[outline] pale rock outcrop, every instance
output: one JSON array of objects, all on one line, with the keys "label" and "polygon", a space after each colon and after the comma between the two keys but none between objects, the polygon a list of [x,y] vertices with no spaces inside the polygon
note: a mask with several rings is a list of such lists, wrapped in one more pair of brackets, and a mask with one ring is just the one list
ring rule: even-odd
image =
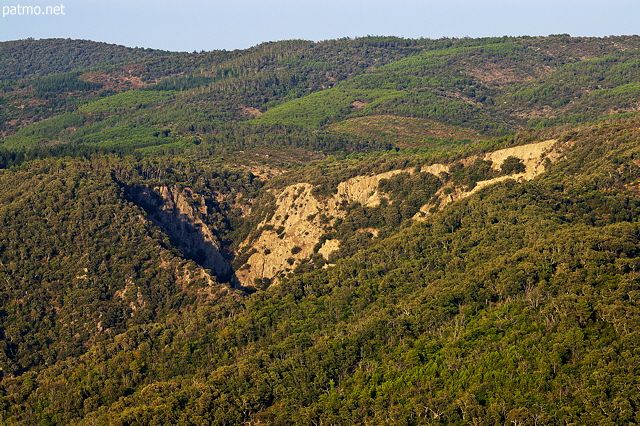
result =
[{"label": "pale rock outcrop", "polygon": [[440,164],[436,163],[431,165],[424,166],[421,168],[421,172],[429,173],[434,175],[437,176],[441,175],[443,173],[449,173],[450,169],[450,166],[445,164]]},{"label": "pale rock outcrop", "polygon": [[374,207],[379,206],[382,196],[377,189],[380,180],[390,178],[398,174],[407,172],[404,170],[395,170],[372,176],[357,176],[339,184],[337,194],[338,198],[360,203],[364,206],[369,207]]},{"label": "pale rock outcrop", "polygon": [[[313,186],[305,182],[286,187],[277,199],[277,207],[272,217],[259,225],[263,230],[255,241],[251,242],[251,246],[254,252],[248,259],[246,264],[236,272],[236,276],[241,283],[246,286],[253,285],[256,279],[277,279],[278,274],[291,271],[301,259],[312,256],[314,247],[325,232],[327,225],[333,223],[335,217],[338,213],[335,203],[323,202],[312,195]],[[250,243],[245,242],[245,247]]]},{"label": "pale rock outcrop", "polygon": [[486,154],[484,158],[487,161],[492,161],[492,166],[495,170],[499,170],[504,162],[508,157],[515,157],[520,159],[526,167],[526,171],[516,176],[511,176],[519,180],[530,180],[545,171],[544,163],[547,158],[551,161],[555,161],[560,156],[560,152],[554,147],[558,140],[548,140],[541,142],[513,147],[500,150]]},{"label": "pale rock outcrop", "polygon": [[318,251],[318,253],[322,255],[324,258],[328,259],[329,255],[334,252],[338,250],[340,246],[340,240],[338,239],[330,239],[325,241]]},{"label": "pale rock outcrop", "polygon": [[[263,230],[255,241],[245,241],[244,248],[251,246],[253,253],[248,259],[245,265],[236,272],[236,277],[245,286],[253,286],[256,280],[267,279],[277,283],[279,275],[291,272],[302,260],[310,257],[323,234],[332,226],[337,218],[344,217],[345,212],[339,208],[342,202],[358,202],[370,207],[378,206],[383,195],[377,191],[379,181],[406,171],[400,169],[372,176],[359,176],[340,183],[336,194],[326,199],[318,199],[312,194],[313,186],[307,183],[300,183],[286,187],[277,198],[277,208],[272,217],[259,225]],[[340,242],[335,239],[326,241],[318,251],[325,258],[338,249]]]},{"label": "pale rock outcrop", "polygon": [[505,160],[511,156],[520,159],[525,166],[525,172],[480,181],[470,190],[450,185],[446,185],[437,191],[438,202],[424,205],[414,217],[415,220],[423,220],[428,216],[432,214],[434,209],[439,210],[451,203],[470,196],[487,187],[508,180],[525,181],[530,180],[544,172],[546,161],[554,162],[563,155],[556,139],[541,142],[508,148],[488,153],[482,158],[486,161],[491,161],[493,170],[500,170]]},{"label": "pale rock outcrop", "polygon": [[[320,248],[316,247],[322,237],[332,226],[337,218],[345,217],[345,212],[339,207],[345,202],[357,202],[366,207],[377,207],[386,195],[378,190],[379,181],[404,173],[415,173],[415,167],[390,171],[371,176],[357,176],[340,183],[337,188],[337,192],[333,197],[317,198],[312,194],[313,186],[307,183],[300,183],[288,186],[281,191],[276,200],[276,210],[272,216],[262,222],[258,227],[262,230],[254,240],[245,240],[240,249],[252,253],[245,264],[235,274],[243,286],[252,286],[258,281],[265,279],[275,284],[281,276],[293,271],[300,261],[313,255],[314,251],[327,258],[340,247],[340,239],[326,240]],[[477,182],[473,189],[468,190],[448,184],[441,188],[436,194],[438,202],[423,206],[413,219],[420,220],[451,203],[471,195],[488,186],[510,179],[519,181],[531,179],[544,171],[546,160],[554,161],[562,155],[555,139],[542,142],[504,149],[481,156],[473,156],[460,161],[465,165],[470,165],[480,158],[492,162],[492,167],[499,171],[505,159],[512,157],[519,158],[526,167],[525,172]],[[420,171],[439,176],[450,171],[450,164],[433,164],[421,167]],[[377,236],[377,230],[371,230],[373,234]]]}]

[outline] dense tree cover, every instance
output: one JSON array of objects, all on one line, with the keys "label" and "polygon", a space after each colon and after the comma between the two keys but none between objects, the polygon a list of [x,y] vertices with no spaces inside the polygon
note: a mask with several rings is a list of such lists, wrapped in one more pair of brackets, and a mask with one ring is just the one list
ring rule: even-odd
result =
[{"label": "dense tree cover", "polygon": [[195,298],[206,289],[218,291],[215,278],[198,274],[199,266],[180,258],[166,236],[146,218],[145,213],[130,195],[131,189],[140,186],[180,186],[194,191],[202,197],[207,208],[205,220],[216,232],[227,249],[231,244],[230,234],[235,231],[242,233],[242,222],[236,210],[253,198],[261,183],[249,173],[240,171],[196,169],[185,159],[141,161],[132,158],[118,159],[112,156],[95,155],[89,160],[48,160],[31,162],[25,167],[2,173],[2,189],[0,193],[0,220],[2,224],[0,252],[0,273],[3,282],[1,332],[3,337],[1,374],[12,376],[39,366],[82,354],[90,345],[121,332],[133,325],[147,322],[194,302]]},{"label": "dense tree cover", "polygon": [[[363,71],[372,65],[397,59],[401,53],[409,48],[378,46],[375,41],[358,43],[358,48],[351,39],[322,44],[300,41],[265,44],[246,51],[230,52],[215,52],[149,60],[126,68],[124,74],[136,76],[148,83],[161,79],[157,84],[141,87],[153,92],[129,92],[93,102],[79,108],[83,115],[88,115],[83,132],[93,132],[95,128],[112,127],[109,117],[118,116],[117,123],[123,125],[151,124],[172,127],[176,132],[198,138],[200,133],[209,133],[224,121],[248,118],[247,108],[261,108],[265,102],[279,103],[325,87],[335,81]],[[52,113],[75,110],[67,93],[63,91],[57,100],[47,91],[47,98],[21,109],[6,109],[1,112],[6,115],[5,125],[29,117],[31,121],[43,118]],[[39,92],[33,87],[43,87],[47,85],[36,80],[22,82],[6,95],[8,104],[23,101],[26,93],[37,97]],[[4,144],[9,147],[30,146],[51,138],[50,134],[41,132],[37,123],[30,133],[37,138],[22,138],[19,133]],[[76,108],[96,95],[107,96],[106,87],[89,93],[77,92]],[[155,93],[168,94],[176,92],[184,92],[176,97],[150,103],[143,101],[136,103],[135,98],[148,99]],[[74,141],[74,136],[64,132],[56,137],[63,142]],[[101,72],[118,76],[123,67],[118,66]],[[131,100],[136,108],[125,115],[121,108],[130,104],[126,97]],[[161,78],[175,74],[182,74],[190,70],[195,74],[179,77]],[[298,135],[299,145],[303,144],[306,136]],[[5,132],[13,132],[13,127],[6,127]],[[88,73],[79,77],[86,80]],[[73,125],[72,133],[78,129]],[[318,66],[322,62],[327,66]]]},{"label": "dense tree cover", "polygon": [[[638,80],[636,53],[640,47],[638,37],[580,38],[556,36],[471,39],[414,40],[374,37],[315,42],[300,40],[266,43],[245,50],[163,55],[153,51],[126,64],[107,65],[98,61],[99,68],[60,70],[51,75],[9,79],[3,84],[0,111],[5,147],[12,150],[29,149],[53,139],[62,143],[122,145],[121,134],[137,148],[170,143],[176,149],[190,148],[189,142],[203,142],[222,127],[242,127],[244,120],[258,125],[285,126],[325,134],[344,131],[348,138],[379,138],[374,130],[368,132],[364,126],[380,127],[376,121],[359,121],[361,127],[356,134],[337,124],[364,117],[391,117],[421,119],[448,125],[449,133],[497,135],[510,134],[526,125],[545,126],[562,123],[580,123],[607,114],[635,111]],[[57,135],[38,122],[52,116],[83,115],[83,122],[60,129]],[[174,140],[151,139],[130,129],[147,125],[152,133],[170,130]],[[294,146],[307,148],[308,132],[298,130],[287,133],[297,140]],[[419,143],[428,143],[429,132],[415,127],[409,136]],[[59,48],[74,54],[69,40]],[[38,45],[55,45],[55,41],[40,41]],[[114,134],[103,130],[122,126]],[[25,138],[20,128],[30,136]]]},{"label": "dense tree cover", "polygon": [[46,39],[42,40],[27,39],[4,42],[0,42],[0,80],[21,78],[33,75],[45,75],[68,72],[99,65],[111,65],[119,63],[131,62],[160,55],[164,56],[172,53],[158,50],[135,48],[129,48],[122,46],[85,40],[57,39]]},{"label": "dense tree cover", "polygon": [[[176,275],[181,262],[170,252],[162,236],[140,217],[142,211],[123,199],[122,190],[110,176],[110,170],[93,163],[49,161],[30,165],[27,169],[3,173],[0,216],[2,223],[1,273],[4,287],[2,294],[3,374],[18,374],[37,366],[84,352],[87,343],[106,335],[124,330],[130,324],[142,322],[185,303],[185,297],[176,286]],[[136,294],[125,295],[128,285]],[[134,299],[137,304],[128,305]]]},{"label": "dense tree cover", "polygon": [[[0,424],[630,424],[639,423],[640,229],[640,133],[636,109],[638,37],[582,38],[560,36],[422,40],[376,37],[315,42],[301,40],[267,43],[243,51],[172,54],[105,47],[82,55],[67,68],[49,59],[0,83],[0,118],[18,122],[1,127],[0,166]],[[320,240],[340,239],[340,248],[326,260],[318,250],[275,286],[266,282],[253,294],[234,288],[233,274],[217,277],[179,243],[208,227],[232,267],[241,268],[252,248],[239,248],[275,212],[277,191],[292,183],[310,182],[314,196],[326,200],[348,178],[400,169],[407,171],[380,181],[377,189],[386,195],[377,207],[343,202],[342,213]],[[566,148],[562,157],[531,182],[503,181],[415,222],[412,217],[443,188],[473,189],[480,180],[523,172],[524,164],[516,157],[507,158],[498,171],[481,159],[484,152],[554,138]],[[156,197],[169,187],[202,221],[173,234],[156,219],[163,202]],[[433,176],[420,169],[432,163],[450,163],[449,173]],[[24,42],[57,47],[73,55],[74,41]],[[400,130],[414,146],[398,149],[392,134]],[[540,128],[513,134],[529,123]]]},{"label": "dense tree cover", "polygon": [[[120,244],[106,261],[100,245],[86,257],[82,223],[92,223],[91,235],[111,241],[155,241],[143,222],[115,228],[119,220],[137,220],[134,205],[110,213],[110,206],[123,202],[101,176],[107,168],[132,182],[149,177],[168,184],[191,174],[188,163],[127,166],[118,160],[97,157],[91,162],[47,161],[3,173],[3,182],[23,182],[49,189],[20,196],[22,187],[3,190],[3,215],[35,208],[23,221],[5,220],[2,263],[28,292],[18,295],[5,290],[2,321],[7,360],[21,353],[14,345],[66,326],[71,341],[88,332],[79,327],[100,311],[101,296],[83,294],[101,287],[84,288],[83,265],[88,264],[87,278],[106,280],[94,271],[122,262],[123,268],[111,270],[116,283],[101,286],[106,295],[135,284],[143,302],[132,294],[116,316],[110,334],[103,331],[82,351],[55,353],[59,341],[46,351],[50,364],[33,362],[9,373],[10,362],[4,361],[0,408],[5,424],[84,422],[118,424],[236,424],[249,421],[276,424],[348,423],[465,424],[543,423],[626,424],[638,422],[638,290],[638,257],[640,253],[640,212],[637,122],[581,128],[565,135],[564,141],[574,146],[547,173],[528,183],[507,182],[485,190],[393,235],[363,244],[332,267],[296,275],[275,287],[243,297],[191,298],[170,286],[147,299],[165,280],[148,275],[159,268],[137,267],[130,255],[147,265],[171,255],[154,253],[158,246],[130,253]],[[439,184],[418,173],[398,176],[380,184],[399,200],[411,196],[412,190]],[[78,275],[66,291],[31,293],[38,273],[48,278],[51,287],[59,286],[67,272]],[[88,211],[63,208],[71,203],[88,203],[97,194],[105,209],[90,208],[109,222],[83,219]],[[49,256],[48,262],[61,262],[54,278],[46,265],[35,267],[31,255]],[[45,306],[56,307],[65,293],[67,305],[42,312],[36,297],[49,297]],[[44,228],[59,230],[58,222],[70,222],[50,243]],[[132,306],[159,303],[142,319],[143,308],[133,311]],[[20,243],[32,238],[41,239],[37,246]],[[70,253],[66,238],[77,242]],[[44,197],[41,208],[34,197]],[[128,326],[119,328],[118,318]]]}]

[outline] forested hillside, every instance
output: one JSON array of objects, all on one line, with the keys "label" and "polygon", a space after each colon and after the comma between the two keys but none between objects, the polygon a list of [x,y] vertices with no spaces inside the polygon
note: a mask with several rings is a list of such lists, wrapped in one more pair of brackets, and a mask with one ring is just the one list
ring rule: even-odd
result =
[{"label": "forested hillside", "polygon": [[580,38],[558,36],[421,40],[379,37],[314,42],[299,40],[265,43],[246,50],[172,53],[69,40],[30,40],[0,43],[0,292],[0,424],[518,424],[640,424],[640,123],[638,93],[640,85],[640,37]]}]

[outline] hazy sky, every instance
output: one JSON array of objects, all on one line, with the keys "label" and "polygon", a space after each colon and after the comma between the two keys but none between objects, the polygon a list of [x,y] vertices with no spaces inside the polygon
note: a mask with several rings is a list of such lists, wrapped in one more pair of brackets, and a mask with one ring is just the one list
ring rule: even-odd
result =
[{"label": "hazy sky", "polygon": [[592,36],[640,34],[640,0],[415,0],[204,0],[0,0],[3,14],[0,18],[0,41],[24,38],[80,38],[126,45],[184,51],[246,48],[265,41],[299,38],[313,40],[370,35],[393,35],[416,38],[464,37],[515,35],[545,35],[557,33]]}]

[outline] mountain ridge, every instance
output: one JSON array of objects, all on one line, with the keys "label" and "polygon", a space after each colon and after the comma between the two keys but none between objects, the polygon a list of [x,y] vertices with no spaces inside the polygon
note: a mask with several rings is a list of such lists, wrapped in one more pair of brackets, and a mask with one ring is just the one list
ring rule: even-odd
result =
[{"label": "mountain ridge", "polygon": [[[100,102],[106,103],[99,112],[107,116],[114,113],[107,102],[111,95],[115,104],[142,105],[142,111],[131,110],[131,123],[119,127],[121,133],[144,139],[168,129],[154,126],[154,121],[169,124],[174,136],[165,141],[181,147],[186,140],[206,141],[212,122],[245,121],[275,125],[300,125],[314,129],[347,118],[382,115],[428,119],[492,135],[521,130],[529,121],[556,120],[560,114],[573,116],[579,121],[609,112],[606,98],[621,98],[616,113],[635,110],[634,50],[638,49],[638,37],[584,38],[554,37],[515,37],[480,39],[405,40],[370,37],[322,42],[290,41],[268,43],[241,51],[167,55],[127,64],[103,66],[100,71],[74,71],[70,74],[24,81],[20,90],[8,79],[3,103],[24,109],[32,115],[70,112],[69,116],[58,118],[49,131],[37,127],[5,146],[38,146],[38,141],[49,140],[59,135],[61,142],[77,141],[90,146],[101,141],[104,145],[113,135],[98,130],[115,124],[76,108],[46,89],[67,86],[82,103],[106,96],[105,101],[89,102],[84,108],[95,109]],[[19,114],[4,107],[5,135],[10,135],[20,128]],[[493,75],[497,69],[515,76],[496,86],[482,73]],[[136,135],[131,125],[147,121],[153,129]],[[35,97],[28,103],[17,104],[15,96],[25,97],[24,90]],[[188,123],[182,118],[185,102],[191,106]],[[84,123],[93,125],[78,137],[73,135]],[[167,109],[166,113],[159,117],[156,108]],[[114,86],[108,83],[112,77],[120,83]],[[145,143],[156,145],[160,141],[148,139]],[[90,76],[95,72],[101,73],[100,79]],[[146,95],[136,88],[152,90]],[[5,127],[15,121],[18,127]],[[121,92],[133,88],[127,96]],[[127,81],[138,81],[127,87]],[[601,75],[595,79],[588,73]]]}]

